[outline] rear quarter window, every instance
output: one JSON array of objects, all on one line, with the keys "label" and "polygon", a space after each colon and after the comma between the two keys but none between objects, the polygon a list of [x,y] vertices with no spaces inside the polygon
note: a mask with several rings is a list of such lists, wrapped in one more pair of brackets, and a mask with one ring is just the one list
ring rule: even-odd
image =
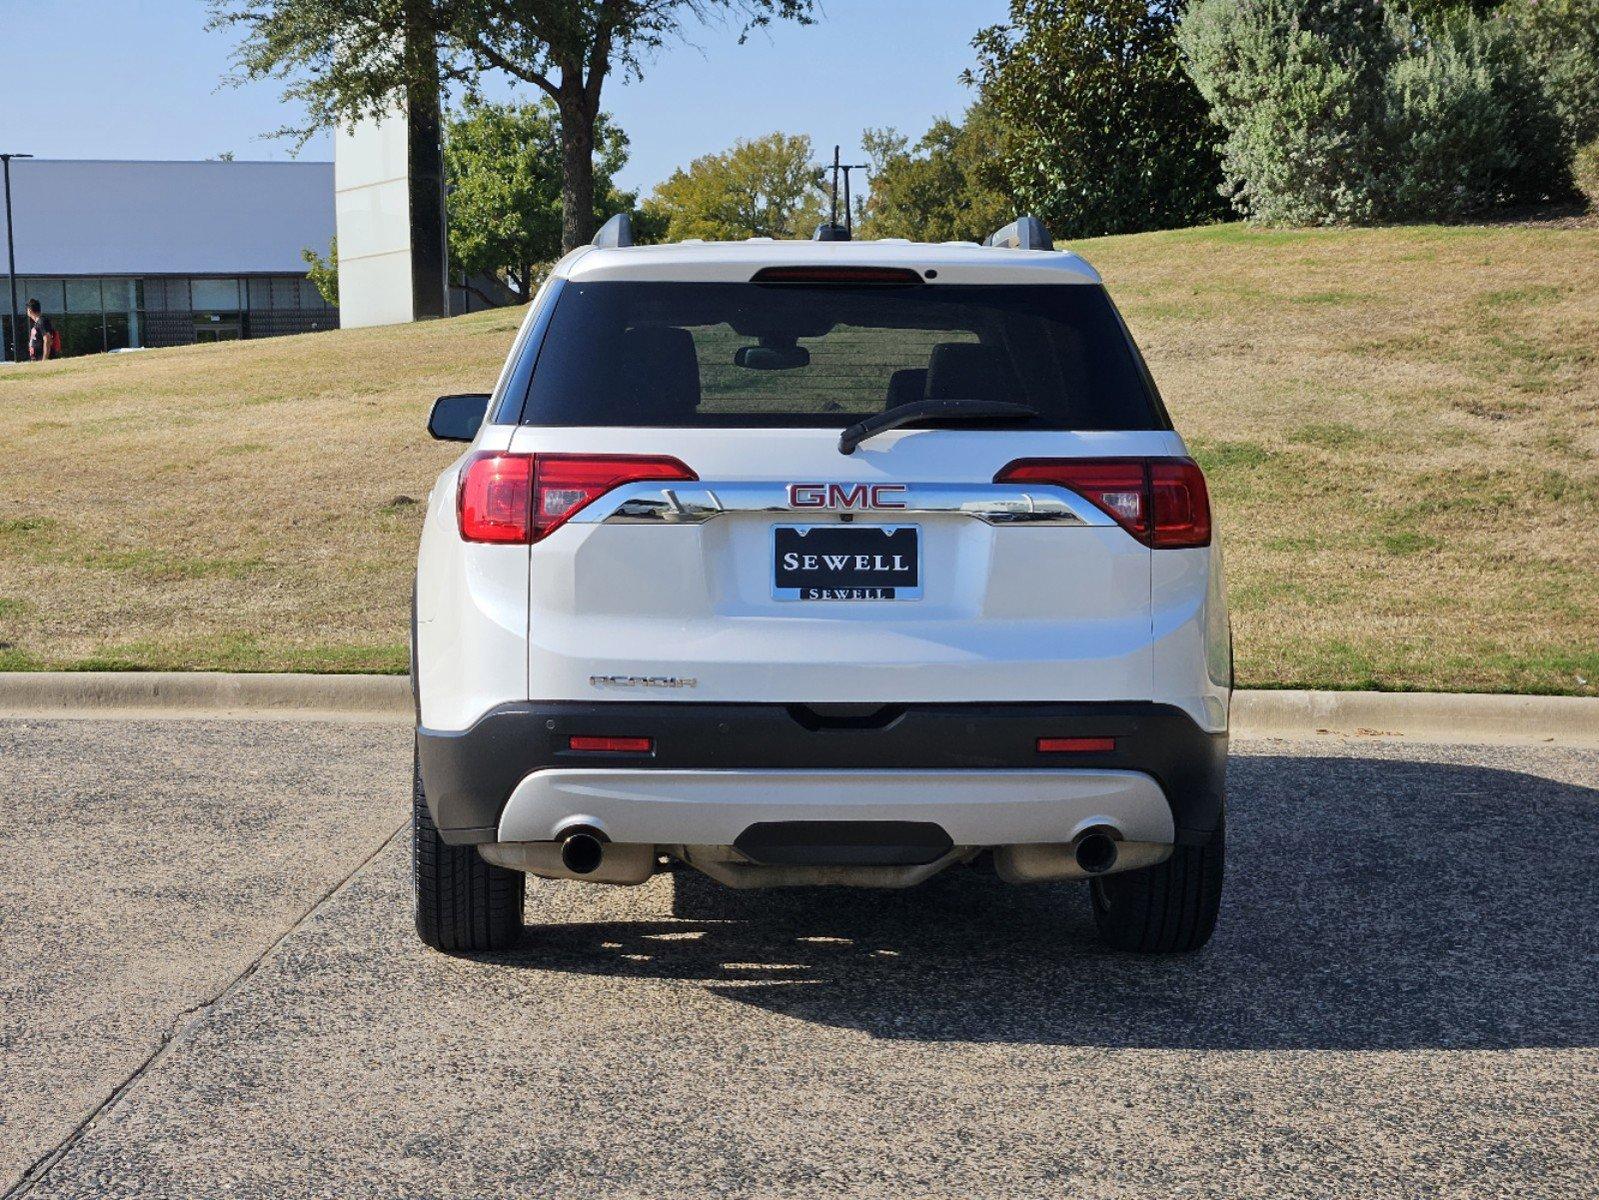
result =
[{"label": "rear quarter window", "polygon": [[1028,404],[1040,414],[1034,427],[1068,430],[1134,430],[1170,427],[1152,384],[1103,287],[1087,284],[984,286],[614,282],[564,284],[542,337],[521,351],[533,358],[513,374],[529,380],[520,418],[524,424],[556,426],[843,427],[884,409],[921,399],[996,399]]}]

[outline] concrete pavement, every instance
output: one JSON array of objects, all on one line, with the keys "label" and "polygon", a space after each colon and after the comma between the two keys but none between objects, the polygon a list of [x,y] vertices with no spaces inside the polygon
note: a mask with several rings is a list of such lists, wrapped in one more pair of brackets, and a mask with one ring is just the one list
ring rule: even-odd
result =
[{"label": "concrete pavement", "polygon": [[0,999],[4,1002],[0,1182],[30,1196],[1307,1196],[1599,1195],[1599,938],[1599,753],[1575,749],[1449,748],[1333,738],[1237,744],[1230,799],[1230,877],[1222,928],[1209,950],[1183,959],[1145,960],[1098,950],[1081,888],[1012,889],[967,870],[907,893],[724,892],[695,876],[663,877],[638,890],[535,883],[524,944],[511,955],[455,960],[428,952],[411,936],[403,811],[407,735],[383,724],[0,722],[0,760],[13,810],[0,872]]}]

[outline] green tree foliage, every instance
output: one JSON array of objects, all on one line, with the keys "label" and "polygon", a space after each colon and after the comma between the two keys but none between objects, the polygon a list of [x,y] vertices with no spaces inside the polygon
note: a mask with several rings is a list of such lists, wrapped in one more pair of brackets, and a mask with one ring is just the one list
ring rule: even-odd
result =
[{"label": "green tree foliage", "polygon": [[[560,257],[562,241],[562,160],[559,115],[553,102],[546,98],[534,103],[498,104],[467,97],[460,112],[446,122],[445,167],[449,190],[449,241],[452,266],[466,272],[499,276],[522,301],[529,300],[541,274],[538,268]],[[604,113],[596,121],[594,220],[633,208],[637,195],[617,189],[612,178],[627,162],[628,138]]]},{"label": "green tree foliage", "polygon": [[1290,225],[1456,218],[1508,203],[1532,202],[1570,192],[1558,122],[1523,46],[1500,16],[1479,17],[1464,7],[1425,22],[1368,0],[1193,0],[1178,33],[1191,72],[1223,134],[1225,186],[1235,208],[1259,220]]},{"label": "green tree foliage", "polygon": [[471,85],[484,72],[496,71],[540,89],[554,102],[560,115],[563,197],[563,246],[569,250],[592,237],[595,183],[593,158],[603,83],[612,74],[638,79],[646,63],[669,41],[680,36],[688,20],[703,22],[732,14],[743,20],[743,36],[780,18],[809,23],[814,0],[210,0],[213,27],[239,27],[244,33],[235,57],[241,78],[284,80],[286,97],[304,105],[309,118],[298,134],[387,112],[398,90],[438,89],[440,78]]},{"label": "green tree foliage", "polygon": [[814,162],[811,138],[805,135],[789,136],[776,132],[764,137],[737,141],[727,152],[702,155],[658,185],[643,207],[656,222],[664,222],[666,239],[732,240],[756,236],[779,238],[808,238],[823,215],[823,170]]},{"label": "green tree foliage", "polygon": [[301,253],[302,260],[307,264],[307,276],[326,302],[336,307],[339,303],[337,236],[330,240],[329,252],[326,259],[322,258],[314,248],[304,248]]},{"label": "green tree foliage", "polygon": [[1059,236],[1072,237],[1194,224],[1225,212],[1217,192],[1221,174],[1201,98],[1183,70],[1174,35],[1180,0],[1011,0],[1009,23],[984,29],[973,39],[979,62],[968,75],[1006,132],[1002,161],[1011,192]]},{"label": "green tree foliage", "polygon": [[894,129],[867,129],[861,143],[871,164],[869,196],[861,206],[859,230],[863,237],[901,237],[924,241],[980,240],[1015,218],[1018,210],[1004,174],[1003,132],[990,113],[981,104],[970,107],[962,125],[940,118],[913,147]]}]

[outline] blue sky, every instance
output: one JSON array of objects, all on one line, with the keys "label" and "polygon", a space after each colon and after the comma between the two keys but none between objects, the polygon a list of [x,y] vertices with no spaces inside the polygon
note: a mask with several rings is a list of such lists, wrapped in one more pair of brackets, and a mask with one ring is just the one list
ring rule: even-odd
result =
[{"label": "blue sky", "polygon": [[[822,157],[839,141],[849,153],[864,126],[892,125],[915,137],[937,116],[959,114],[971,97],[956,78],[971,62],[970,39],[980,27],[1004,19],[1004,0],[822,0],[825,10],[815,26],[777,25],[739,47],[736,26],[691,27],[689,43],[667,47],[637,84],[608,80],[604,102],[633,140],[633,157],[620,182],[645,190],[693,157],[775,129],[811,134]],[[205,5],[195,0],[65,0],[58,4],[0,0],[0,151],[23,151],[50,158],[206,158],[228,150],[241,159],[287,159],[291,144],[258,136],[283,124],[287,115],[273,84],[219,89],[232,45],[229,34],[205,32]],[[324,159],[332,155],[325,135],[308,144],[301,156]]]}]

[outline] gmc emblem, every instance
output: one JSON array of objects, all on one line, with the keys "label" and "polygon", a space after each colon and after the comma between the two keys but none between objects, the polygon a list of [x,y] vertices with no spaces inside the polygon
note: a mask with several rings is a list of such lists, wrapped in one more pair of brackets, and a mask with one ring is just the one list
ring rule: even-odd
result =
[{"label": "gmc emblem", "polygon": [[907,506],[903,496],[907,489],[905,484],[883,484],[795,483],[787,486],[788,504],[794,508],[839,509],[903,509]]}]

